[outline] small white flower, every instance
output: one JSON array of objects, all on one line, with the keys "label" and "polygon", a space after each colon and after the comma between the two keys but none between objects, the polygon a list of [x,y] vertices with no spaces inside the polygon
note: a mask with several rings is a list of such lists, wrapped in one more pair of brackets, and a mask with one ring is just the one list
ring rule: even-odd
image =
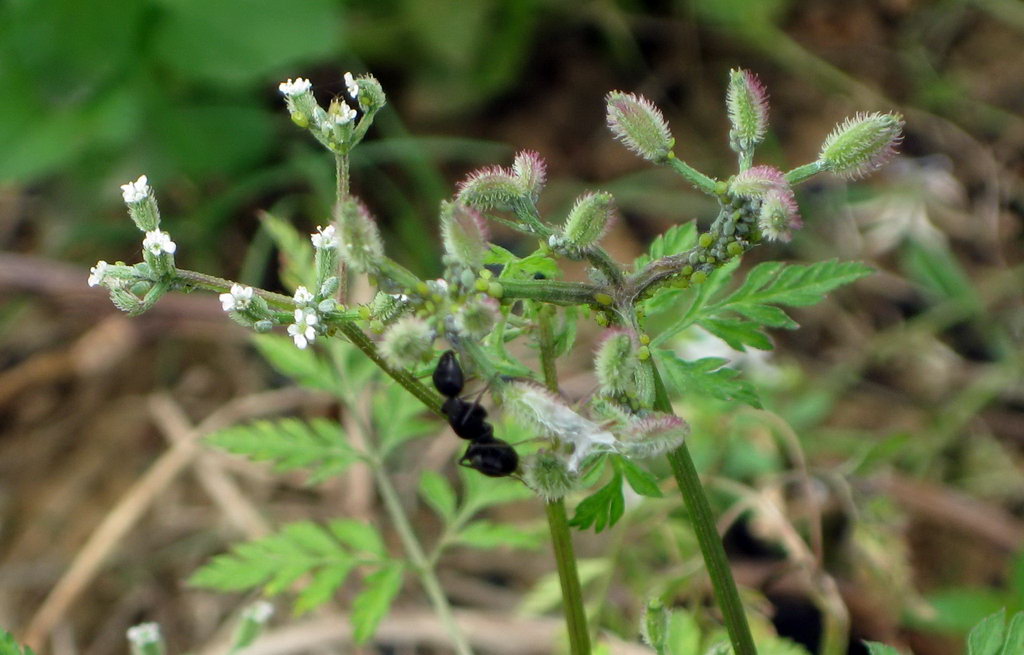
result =
[{"label": "small white flower", "polygon": [[315,311],[311,310],[296,309],[294,313],[295,322],[287,327],[287,332],[293,339],[296,346],[301,349],[305,348],[315,339],[316,333],[315,327],[318,322],[318,317]]},{"label": "small white flower", "polygon": [[231,286],[229,293],[224,293],[219,295],[219,299],[222,304],[224,311],[240,311],[248,308],[253,297],[254,291],[253,287],[247,287],[236,283]]},{"label": "small white flower", "polygon": [[127,638],[133,644],[140,647],[160,642],[161,638],[160,628],[157,623],[144,623],[129,628],[127,632]]},{"label": "small white flower", "polygon": [[344,80],[348,93],[353,99],[357,99],[359,94],[359,87],[353,76],[349,71],[344,74]]},{"label": "small white flower", "polygon": [[95,266],[90,269],[90,274],[88,278],[88,286],[93,287],[101,285],[110,265],[106,262],[101,260]]},{"label": "small white flower", "polygon": [[323,249],[334,248],[338,246],[335,227],[330,225],[325,228],[317,226],[317,232],[311,235],[311,239],[313,246],[317,249]]},{"label": "small white flower", "polygon": [[263,624],[267,622],[274,612],[274,607],[270,602],[264,601],[258,601],[246,609],[243,614],[244,618]]},{"label": "small white flower", "polygon": [[341,101],[337,106],[336,113],[331,114],[331,118],[336,125],[344,125],[353,121],[358,113],[345,102]]},{"label": "small white flower", "polygon": [[154,230],[146,233],[143,243],[143,248],[155,255],[159,255],[163,253],[173,254],[176,250],[176,245],[170,238],[169,234],[160,230]]},{"label": "small white flower", "polygon": [[120,186],[123,195],[124,203],[131,204],[139,202],[147,198],[151,194],[151,189],[148,185],[148,180],[146,175],[141,175],[137,180]]},{"label": "small white flower", "polygon": [[311,89],[311,81],[300,77],[293,80],[289,78],[287,81],[279,84],[279,91],[286,96],[295,96],[307,92]]},{"label": "small white flower", "polygon": [[295,302],[300,305],[306,305],[312,302],[315,296],[303,286],[299,286],[296,290],[293,297]]}]

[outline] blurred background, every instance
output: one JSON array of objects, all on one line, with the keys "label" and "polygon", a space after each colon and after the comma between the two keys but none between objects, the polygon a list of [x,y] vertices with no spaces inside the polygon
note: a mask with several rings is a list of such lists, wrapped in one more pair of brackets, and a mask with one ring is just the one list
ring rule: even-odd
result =
[{"label": "blurred background", "polygon": [[[353,188],[379,216],[390,254],[424,277],[440,273],[436,209],[468,171],[534,148],[547,159],[551,181],[540,205],[555,221],[586,188],[613,191],[623,217],[605,243],[619,261],[631,261],[658,234],[678,222],[713,219],[715,207],[670,172],[650,168],[612,140],[604,125],[603,94],[612,89],[641,92],[661,107],[672,127],[680,156],[712,176],[734,171],[722,101],[729,68],[752,68],[770,89],[772,132],[758,159],[786,169],[810,161],[834,124],[857,111],[899,110],[907,120],[903,157],[862,183],[819,177],[798,189],[806,227],[790,244],[760,247],[743,268],[765,258],[812,262],[832,258],[868,261],[878,273],[795,315],[802,329],[773,335],[777,349],[764,356],[723,351],[714,340],[694,340],[694,354],[725,353],[764,389],[765,415],[705,403],[690,409],[698,465],[710,477],[739,481],[796,520],[811,502],[821,516],[827,566],[850,613],[852,654],[862,638],[888,641],[916,654],[961,653],[964,631],[991,611],[1024,607],[1024,391],[1021,376],[1024,114],[1024,5],[1016,0],[694,0],[678,2],[529,0],[303,0],[10,0],[0,10],[0,624],[60,655],[125,652],[124,629],[143,620],[159,620],[175,652],[200,652],[243,599],[190,589],[183,581],[205,559],[268,525],[307,516],[374,515],[375,499],[358,475],[313,487],[222,456],[186,454],[192,433],[205,419],[246,416],[246,397],[288,385],[255,354],[245,332],[225,319],[214,296],[169,296],[139,319],[121,317],[103,291],[86,287],[87,268],[99,259],[138,261],[141,241],[122,204],[118,185],[147,173],[183,267],[280,290],[275,244],[259,210],[287,219],[303,233],[326,221],[333,191],[333,161],[288,119],[276,85],[287,77],[310,77],[322,105],[343,91],[342,72],[371,72],[383,83],[390,103],[353,157]],[[821,631],[819,607],[791,577],[788,552],[778,545],[778,527],[741,512],[723,527],[740,583],[776,629],[814,652]],[[550,552],[470,553],[444,561],[442,580],[457,606],[508,620],[508,634],[524,634],[523,621],[550,636],[531,652],[552,652],[559,614],[520,612],[522,600],[553,568]],[[626,533],[579,536],[581,557],[615,563],[589,592],[602,627],[632,642],[645,588],[678,545],[643,540],[636,520]],[[790,498],[785,483],[799,459],[818,484],[813,498]],[[280,411],[323,412],[326,401],[311,394],[281,392]],[[366,653],[446,652],[412,637]],[[515,517],[540,520],[539,504],[508,509]],[[245,502],[226,500],[216,481],[230,480]],[[426,607],[412,583],[401,599],[405,607]],[[312,652],[353,652],[347,645],[327,641]],[[722,493],[715,506],[728,517],[731,496]],[[589,351],[584,343],[575,362],[582,371]],[[451,439],[439,424],[433,440]]]}]

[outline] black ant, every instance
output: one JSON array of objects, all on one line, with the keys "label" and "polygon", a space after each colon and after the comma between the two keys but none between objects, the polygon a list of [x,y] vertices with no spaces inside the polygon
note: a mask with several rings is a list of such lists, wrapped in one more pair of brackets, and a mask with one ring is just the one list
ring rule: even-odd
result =
[{"label": "black ant", "polygon": [[518,469],[518,454],[506,441],[493,437],[493,427],[486,421],[487,413],[477,400],[470,402],[458,397],[464,387],[464,374],[453,350],[448,350],[442,354],[432,376],[435,388],[446,398],[441,408],[453,430],[458,436],[471,442],[459,462],[490,477],[506,477]]}]

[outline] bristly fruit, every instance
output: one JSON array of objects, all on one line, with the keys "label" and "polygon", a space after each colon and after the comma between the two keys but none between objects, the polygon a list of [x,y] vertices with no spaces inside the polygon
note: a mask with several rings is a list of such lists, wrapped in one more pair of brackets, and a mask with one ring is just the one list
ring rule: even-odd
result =
[{"label": "bristly fruit", "polygon": [[376,273],[384,256],[384,247],[376,223],[365,206],[359,201],[350,197],[341,203],[338,209],[336,221],[340,234],[340,246],[343,259],[357,272],[372,274]]},{"label": "bristly fruit", "polygon": [[475,271],[482,269],[485,255],[489,248],[489,233],[482,216],[475,210],[462,204],[445,201],[441,206],[441,220],[442,238],[446,254],[457,264]]},{"label": "bristly fruit", "polygon": [[761,198],[770,191],[789,189],[789,185],[785,179],[784,173],[775,167],[764,165],[760,165],[745,170],[732,177],[728,183],[728,191],[733,195],[748,198]]},{"label": "bristly fruit", "polygon": [[514,174],[506,169],[497,166],[474,171],[463,181],[459,185],[457,196],[458,201],[468,206],[482,211],[492,209],[507,211],[514,209],[515,202],[523,195],[522,187]]},{"label": "bristly fruit", "polygon": [[597,349],[594,361],[594,367],[602,392],[608,395],[614,396],[627,393],[634,390],[634,376],[639,363],[637,356],[637,345],[631,333],[621,328],[612,328],[605,333]]},{"label": "bristly fruit", "polygon": [[770,240],[775,240],[787,242],[792,238],[792,232],[803,225],[794,196],[791,190],[773,190],[767,193],[763,199],[758,218],[758,224],[763,235]]},{"label": "bristly fruit", "polygon": [[735,69],[730,72],[730,78],[727,94],[727,107],[731,125],[730,135],[730,145],[737,152],[750,152],[763,141],[768,125],[768,106],[766,89],[754,73],[741,69]]},{"label": "bristly fruit", "polygon": [[546,450],[541,450],[528,457],[523,465],[523,482],[547,502],[556,501],[564,497],[574,489],[579,477],[569,471],[564,460],[556,454]]},{"label": "bristly fruit", "polygon": [[591,192],[580,196],[566,219],[563,230],[563,237],[566,245],[578,251],[585,250],[595,245],[606,233],[614,218],[614,200],[612,194],[605,192]]},{"label": "bristly fruit", "polygon": [[647,98],[634,94],[629,94],[619,91],[612,91],[606,97],[606,118],[609,129],[628,148],[643,158],[656,163],[664,162],[670,155],[674,142],[668,126],[660,110]]},{"label": "bristly fruit", "polygon": [[430,358],[433,353],[434,332],[425,320],[412,316],[406,316],[393,323],[385,334],[381,344],[381,351],[384,356],[392,365],[402,368],[417,366]]},{"label": "bristly fruit", "polygon": [[880,168],[893,156],[902,140],[902,129],[904,122],[901,115],[893,113],[876,113],[871,114],[861,113],[837,126],[824,142],[819,157],[819,161],[825,169],[841,177],[852,179],[862,177]]},{"label": "bristly fruit", "polygon": [[533,151],[521,151],[516,156],[513,164],[512,171],[523,195],[528,197],[535,203],[546,181],[546,164],[539,154]]}]

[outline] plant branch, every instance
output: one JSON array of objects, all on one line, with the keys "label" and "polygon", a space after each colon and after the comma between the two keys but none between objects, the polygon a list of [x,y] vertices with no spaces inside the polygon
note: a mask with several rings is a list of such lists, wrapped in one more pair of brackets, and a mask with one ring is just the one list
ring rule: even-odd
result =
[{"label": "plant branch", "polygon": [[706,175],[695,169],[676,157],[674,153],[670,153],[669,157],[665,162],[667,166],[682,176],[692,185],[699,190],[710,195],[715,195],[717,182],[714,179]]},{"label": "plant branch", "polygon": [[550,280],[522,280],[500,279],[504,298],[535,300],[552,304],[565,306],[572,305],[587,305],[596,303],[595,295],[603,291],[602,287],[585,283],[569,282]]},{"label": "plant branch", "polygon": [[[756,655],[756,650],[738,590],[734,581],[722,541],[716,529],[715,519],[685,441],[680,447],[669,453],[667,457],[692,523],[734,652],[738,655]],[[673,412],[667,393],[652,357],[648,362],[654,376],[656,395],[654,405],[656,410],[668,413]]]},{"label": "plant branch", "polygon": [[[590,638],[570,530],[568,524],[564,500],[560,498],[545,503],[547,516],[562,594],[564,611],[570,643],[570,650],[573,655],[590,655]],[[540,358],[546,387],[558,394],[558,381],[553,344],[553,332],[551,322],[551,308],[540,306],[538,310]]]}]

